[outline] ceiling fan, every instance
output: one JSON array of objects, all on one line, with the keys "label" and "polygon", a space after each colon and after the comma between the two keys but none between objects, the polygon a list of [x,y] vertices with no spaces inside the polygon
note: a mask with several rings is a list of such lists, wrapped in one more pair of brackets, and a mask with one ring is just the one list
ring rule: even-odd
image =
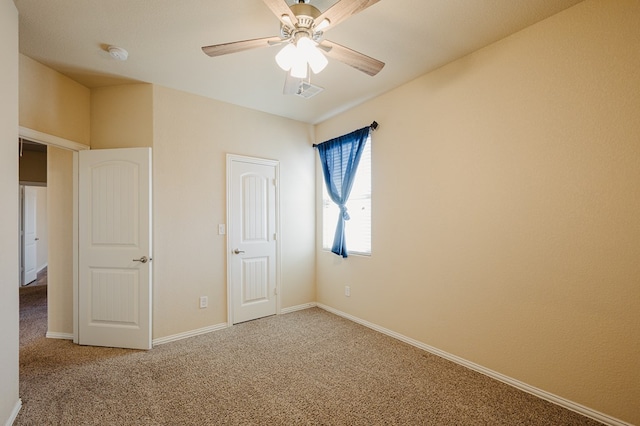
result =
[{"label": "ceiling fan", "polygon": [[280,45],[285,45],[276,56],[276,61],[283,70],[288,71],[285,93],[297,85],[292,84],[292,80],[302,83],[308,79],[310,69],[316,74],[323,70],[328,61],[325,56],[340,61],[371,76],[375,76],[384,66],[383,62],[323,38],[325,32],[350,17],[378,2],[380,0],[339,0],[323,13],[309,3],[310,0],[301,0],[290,6],[283,0],[262,0],[281,21],[279,36],[269,37],[205,46],[201,48],[207,55],[214,57],[256,48]]}]

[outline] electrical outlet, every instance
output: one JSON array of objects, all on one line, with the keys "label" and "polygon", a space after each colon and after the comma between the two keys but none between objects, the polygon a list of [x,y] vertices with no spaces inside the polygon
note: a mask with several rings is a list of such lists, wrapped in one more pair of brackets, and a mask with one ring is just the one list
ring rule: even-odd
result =
[{"label": "electrical outlet", "polygon": [[345,289],[344,290],[345,296],[350,297],[350,286],[345,286]]},{"label": "electrical outlet", "polygon": [[202,308],[207,308],[208,306],[208,297],[206,296],[201,296],[199,299],[199,306],[202,310]]},{"label": "electrical outlet", "polygon": [[218,227],[218,234],[221,235],[225,235],[226,233],[226,228],[225,224],[219,224]]}]

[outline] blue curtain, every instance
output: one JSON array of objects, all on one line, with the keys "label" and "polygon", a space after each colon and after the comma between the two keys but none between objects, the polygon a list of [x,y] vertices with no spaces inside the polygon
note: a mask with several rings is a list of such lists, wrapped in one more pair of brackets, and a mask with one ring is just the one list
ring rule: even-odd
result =
[{"label": "blue curtain", "polygon": [[331,251],[344,258],[348,257],[347,247],[345,237],[345,221],[350,219],[347,210],[346,205],[354,180],[359,162],[370,131],[370,125],[351,133],[322,143],[317,146],[321,161],[325,184],[330,197],[340,208],[334,240]]}]

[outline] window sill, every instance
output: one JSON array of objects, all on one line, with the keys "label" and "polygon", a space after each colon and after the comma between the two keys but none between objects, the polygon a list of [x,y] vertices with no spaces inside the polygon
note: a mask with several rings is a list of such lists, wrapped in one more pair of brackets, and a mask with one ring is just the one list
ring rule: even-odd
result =
[{"label": "window sill", "polygon": [[[349,257],[354,256],[369,258],[373,255],[371,253],[355,252],[350,252],[352,251],[348,252]],[[330,249],[323,248],[322,251],[326,253],[333,254],[330,250]]]}]

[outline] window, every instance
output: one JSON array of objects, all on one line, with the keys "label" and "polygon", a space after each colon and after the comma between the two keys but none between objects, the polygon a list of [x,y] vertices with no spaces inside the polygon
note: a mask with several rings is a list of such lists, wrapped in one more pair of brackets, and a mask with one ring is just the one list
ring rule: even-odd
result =
[{"label": "window", "polygon": [[[371,255],[371,249],[371,138],[369,135],[357,169],[356,176],[347,205],[350,220],[346,221],[345,230],[346,242],[349,254]],[[323,249],[331,251],[339,210],[338,206],[330,199],[325,185],[323,182],[323,229]]]}]

